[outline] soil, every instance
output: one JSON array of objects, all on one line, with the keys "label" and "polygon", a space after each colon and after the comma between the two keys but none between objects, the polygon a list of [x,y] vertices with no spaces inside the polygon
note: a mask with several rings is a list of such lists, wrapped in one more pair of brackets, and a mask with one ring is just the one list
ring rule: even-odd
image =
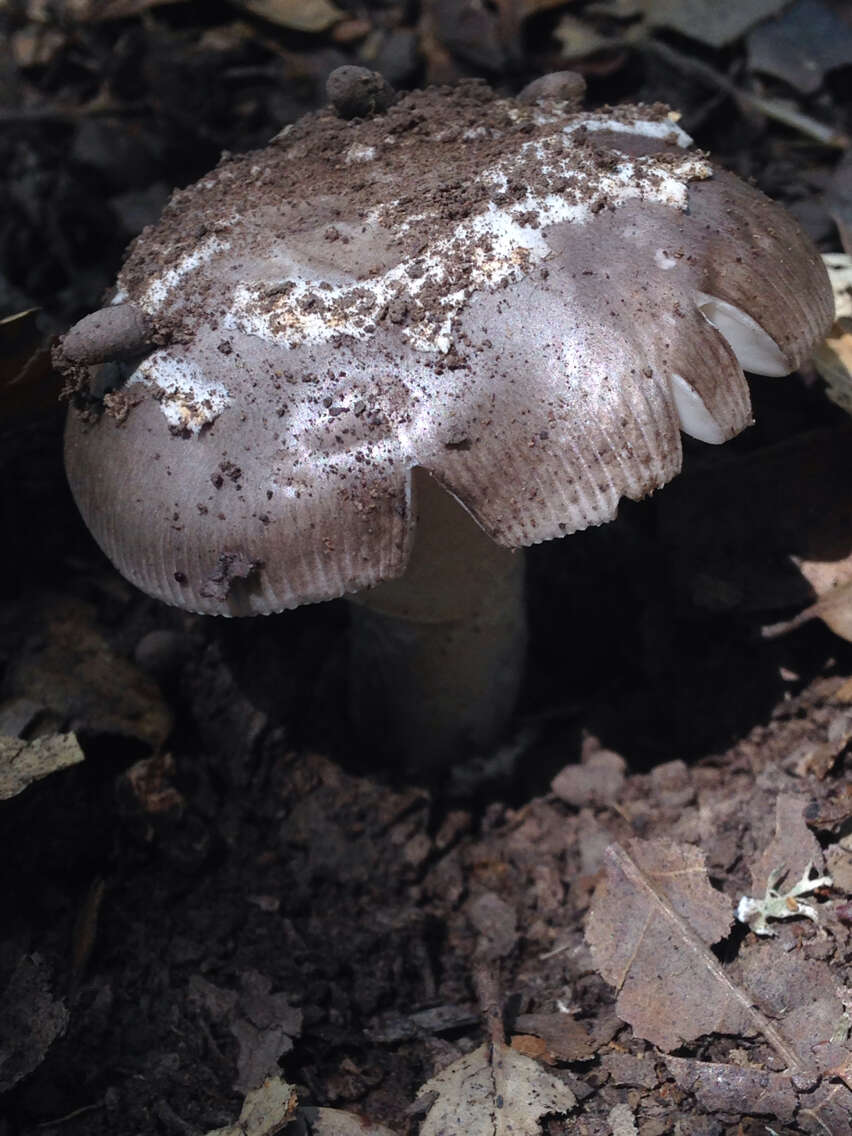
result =
[{"label": "soil", "polygon": [[[615,523],[528,550],[531,651],[522,700],[503,748],[471,759],[438,779],[404,777],[349,734],[345,712],[346,611],[340,600],[254,620],[224,621],[169,609],[127,585],[101,554],[79,518],[63,474],[61,380],[47,362],[52,338],[99,304],[118,273],[125,244],[158,215],[173,187],[193,183],[227,151],[244,152],[324,103],[323,82],[332,67],[372,58],[395,87],[481,76],[505,94],[562,63],[554,30],[569,5],[527,4],[531,16],[487,25],[488,35],[461,32],[443,6],[343,4],[345,18],[313,32],[273,24],[224,3],[126,4],[116,20],[34,17],[35,4],[9,4],[1,14],[10,47],[0,70],[4,211],[0,226],[0,286],[4,316],[39,309],[0,332],[0,514],[6,535],[0,565],[0,735],[29,739],[74,732],[86,758],[0,803],[0,1136],[190,1136],[233,1124],[246,1094],[274,1073],[296,1086],[300,1103],[346,1110],[400,1134],[418,1132],[423,1114],[410,1106],[423,1082],[486,1039],[474,973],[485,966],[497,987],[506,1033],[570,1087],[579,1102],[572,1119],[545,1117],[543,1132],[678,1134],[851,1132],[848,1115],[798,1102],[787,1117],[733,1098],[712,1101],[671,1070],[660,1047],[616,1011],[617,995],[582,935],[613,842],[668,840],[701,848],[712,885],[731,902],[755,893],[757,865],[776,833],[778,802],[793,797],[836,882],[813,898],[819,917],[778,921],[777,956],[801,958],[848,992],[852,980],[848,906],[852,647],[816,619],[783,634],[763,634],[813,600],[794,558],[841,560],[852,552],[850,423],[813,374],[751,380],[756,426],[719,449],[685,441],[684,473],[646,502],[625,502]],[[840,246],[826,194],[839,151],[746,108],[709,83],[702,65],[749,83],[743,38],[715,50],[676,34],[656,33],[682,63],[657,52],[614,49],[582,59],[589,107],[628,100],[677,105],[699,146],[790,208],[824,252]],[[765,1039],[717,1031],[677,1046],[677,1057],[781,1072]],[[804,107],[840,132],[852,130],[848,65],[829,72]],[[723,965],[744,967],[755,934],[739,923],[714,950]],[[820,1067],[806,1092],[849,1092],[846,1080]],[[779,78],[762,90],[790,95]]]}]

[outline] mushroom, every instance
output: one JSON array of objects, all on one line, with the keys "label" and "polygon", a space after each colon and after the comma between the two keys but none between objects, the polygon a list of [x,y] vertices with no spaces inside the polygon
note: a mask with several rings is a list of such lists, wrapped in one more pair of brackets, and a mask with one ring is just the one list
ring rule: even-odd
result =
[{"label": "mushroom", "polygon": [[785,375],[803,361],[831,323],[832,295],[819,256],[793,220],[754,188],[712,164],[661,105],[581,110],[576,81],[558,76],[513,98],[500,98],[479,80],[389,98],[381,83],[351,80],[331,107],[285,128],[264,150],[223,158],[208,177],[174,194],[161,219],[132,244],[110,305],[70,329],[57,352],[76,389],[67,427],[66,465],[75,499],[90,530],[121,573],[148,594],[194,612],[239,616],[270,613],[347,594],[352,600],[350,699],[356,725],[403,764],[437,769],[466,751],[494,744],[512,711],[522,674],[525,634],[522,547],[612,520],[621,498],[640,499],[676,476],[682,461],[680,431],[711,444],[725,442],[752,422],[744,371]]}]

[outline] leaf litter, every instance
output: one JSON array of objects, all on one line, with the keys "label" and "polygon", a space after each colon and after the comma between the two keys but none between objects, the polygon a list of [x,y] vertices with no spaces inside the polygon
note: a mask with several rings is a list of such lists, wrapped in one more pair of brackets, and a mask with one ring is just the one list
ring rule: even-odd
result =
[{"label": "leaf litter", "polygon": [[536,1061],[499,1042],[488,1042],[461,1058],[426,1082],[418,1092],[418,1098],[436,1097],[420,1130],[420,1136],[446,1136],[465,1133],[469,1136],[536,1136],[540,1131],[540,1120],[547,1114],[566,1114],[574,1108],[577,1100],[566,1084],[548,1072]]},{"label": "leaf litter", "polygon": [[[708,881],[704,854],[695,847],[663,841],[632,840],[624,847],[612,844],[605,853],[606,875],[594,897],[585,932],[597,969],[618,992],[615,1011],[632,1026],[635,1036],[647,1039],[664,1051],[667,1069],[680,1087],[693,1094],[708,1111],[744,1111],[788,1122],[797,1117],[804,1130],[843,1131],[833,1119],[852,1103],[852,1042],[850,1038],[849,998],[826,961],[831,952],[815,952],[816,958],[791,949],[790,928],[785,928],[784,942],[748,939],[726,965],[710,947],[728,935],[732,914],[730,901]],[[766,888],[763,901],[740,900],[738,915],[757,935],[783,937],[765,921],[803,916],[825,928],[819,931],[825,943],[833,905],[802,902],[801,896],[832,887],[830,876],[810,877],[815,865],[823,866],[822,850],[805,822],[805,799],[782,793],[775,800],[775,834],[751,868],[754,889]],[[748,1059],[742,1050],[732,1062],[673,1056],[672,1051],[711,1035],[761,1039],[767,1048],[762,1062]],[[782,873],[800,881],[782,893],[775,887]]]}]

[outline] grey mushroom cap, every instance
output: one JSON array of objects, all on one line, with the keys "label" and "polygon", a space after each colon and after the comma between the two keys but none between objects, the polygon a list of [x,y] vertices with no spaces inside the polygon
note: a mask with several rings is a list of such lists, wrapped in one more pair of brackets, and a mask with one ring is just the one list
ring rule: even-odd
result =
[{"label": "grey mushroom cap", "polygon": [[[345,121],[329,111],[300,120],[263,150],[225,161],[193,187],[175,194],[159,222],[136,239],[118,281],[116,327],[151,328],[150,347],[119,368],[93,369],[67,424],[66,463],[73,494],[92,533],[121,572],[148,594],[190,610],[221,614],[263,614],[355,591],[403,573],[412,542],[411,470],[421,466],[458,499],[495,541],[510,548],[528,545],[611,520],[622,496],[637,500],[669,481],[681,468],[680,428],[708,442],[722,442],[751,423],[750,401],[742,367],[777,375],[796,369],[831,324],[833,299],[822,262],[794,221],[755,189],[710,164],[659,106],[578,113],[568,102],[500,100],[479,83],[410,94],[368,121]],[[67,338],[83,364],[91,359],[74,328]]]}]

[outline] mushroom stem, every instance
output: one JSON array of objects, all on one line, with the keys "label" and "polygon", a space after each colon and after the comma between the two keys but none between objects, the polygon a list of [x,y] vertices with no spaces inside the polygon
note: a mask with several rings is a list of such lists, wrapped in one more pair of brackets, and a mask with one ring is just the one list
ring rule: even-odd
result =
[{"label": "mushroom stem", "polygon": [[387,757],[413,770],[438,769],[460,758],[483,752],[497,741],[515,705],[521,681],[527,640],[523,555],[496,544],[461,505],[422,469],[413,473],[413,507],[416,517],[414,546],[404,575],[351,597],[349,714],[356,731]]}]

